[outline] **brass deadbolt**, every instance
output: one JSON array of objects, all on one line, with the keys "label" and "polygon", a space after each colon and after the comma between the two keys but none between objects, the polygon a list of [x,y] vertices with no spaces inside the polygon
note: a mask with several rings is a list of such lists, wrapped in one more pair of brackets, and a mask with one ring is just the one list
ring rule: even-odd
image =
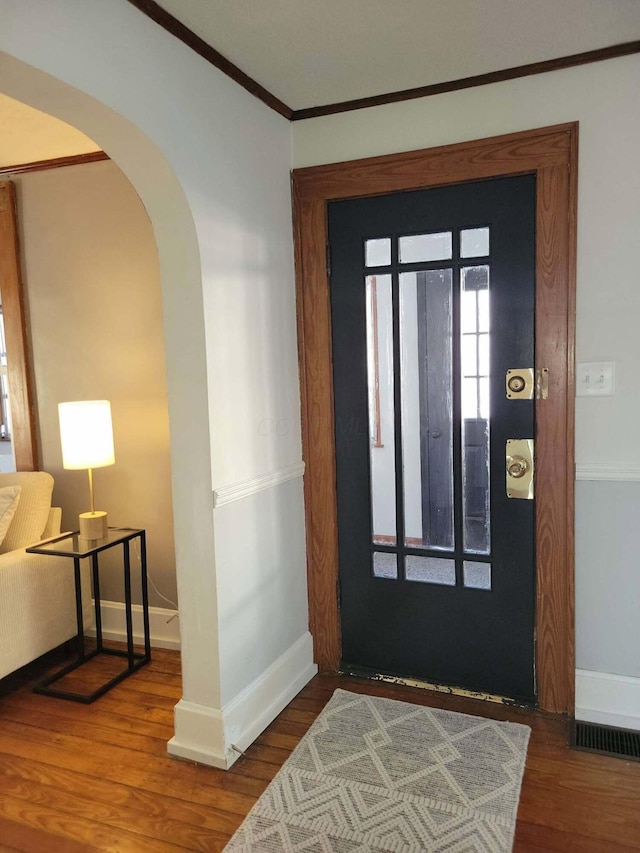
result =
[{"label": "brass deadbolt", "polygon": [[509,476],[515,479],[518,479],[524,476],[529,471],[530,467],[528,460],[521,456],[517,455],[508,458],[507,465],[507,471]]},{"label": "brass deadbolt", "polygon": [[506,371],[505,381],[507,398],[511,400],[529,400],[534,398],[534,372],[533,368],[511,368]]}]

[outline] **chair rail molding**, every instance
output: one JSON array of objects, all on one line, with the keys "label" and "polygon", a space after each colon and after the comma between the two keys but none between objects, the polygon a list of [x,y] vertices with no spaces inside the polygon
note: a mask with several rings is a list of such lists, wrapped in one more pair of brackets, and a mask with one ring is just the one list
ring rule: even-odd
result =
[{"label": "chair rail molding", "polygon": [[285,467],[241,481],[219,487],[213,490],[213,507],[217,508],[234,501],[243,499],[286,482],[304,476],[305,463],[301,461]]},{"label": "chair rail molding", "polygon": [[587,463],[584,465],[576,465],[576,480],[581,481],[636,482],[640,482],[640,466],[626,466],[609,463]]}]

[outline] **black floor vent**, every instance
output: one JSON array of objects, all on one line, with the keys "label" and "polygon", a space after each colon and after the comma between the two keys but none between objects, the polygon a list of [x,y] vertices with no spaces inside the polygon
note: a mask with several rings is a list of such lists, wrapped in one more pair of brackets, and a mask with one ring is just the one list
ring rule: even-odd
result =
[{"label": "black floor vent", "polygon": [[579,749],[611,756],[634,760],[640,760],[640,732],[612,727],[604,725],[574,721],[572,728],[572,747]]}]

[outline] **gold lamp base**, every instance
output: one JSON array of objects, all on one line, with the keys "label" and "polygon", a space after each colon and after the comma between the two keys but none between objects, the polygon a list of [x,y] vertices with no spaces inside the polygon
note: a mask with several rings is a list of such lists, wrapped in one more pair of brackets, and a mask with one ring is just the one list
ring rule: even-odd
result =
[{"label": "gold lamp base", "polygon": [[102,539],[106,537],[108,532],[107,515],[106,511],[95,511],[93,512],[86,512],[79,515],[79,532],[80,538],[90,540]]}]

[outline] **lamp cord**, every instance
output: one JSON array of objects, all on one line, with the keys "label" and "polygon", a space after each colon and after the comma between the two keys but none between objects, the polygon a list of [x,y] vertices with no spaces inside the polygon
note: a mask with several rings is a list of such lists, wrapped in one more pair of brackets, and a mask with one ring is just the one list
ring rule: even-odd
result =
[{"label": "lamp cord", "polygon": [[[178,617],[179,611],[178,604],[170,599],[160,592],[147,568],[147,578],[154,591],[162,599],[173,606],[176,612],[166,620],[166,624],[168,624],[176,618]],[[141,556],[139,548],[139,539],[134,539],[134,546],[140,567],[141,565]]]},{"label": "lamp cord", "polygon": [[[156,585],[147,567],[147,578],[151,586],[157,595],[162,599],[173,606],[176,612],[166,620],[166,624],[168,624],[179,616],[179,607],[177,603],[166,596],[162,593],[160,591]],[[138,562],[141,568],[141,563],[140,544],[139,539],[135,538],[133,542]],[[113,528],[116,529],[126,529],[124,528]]]}]

